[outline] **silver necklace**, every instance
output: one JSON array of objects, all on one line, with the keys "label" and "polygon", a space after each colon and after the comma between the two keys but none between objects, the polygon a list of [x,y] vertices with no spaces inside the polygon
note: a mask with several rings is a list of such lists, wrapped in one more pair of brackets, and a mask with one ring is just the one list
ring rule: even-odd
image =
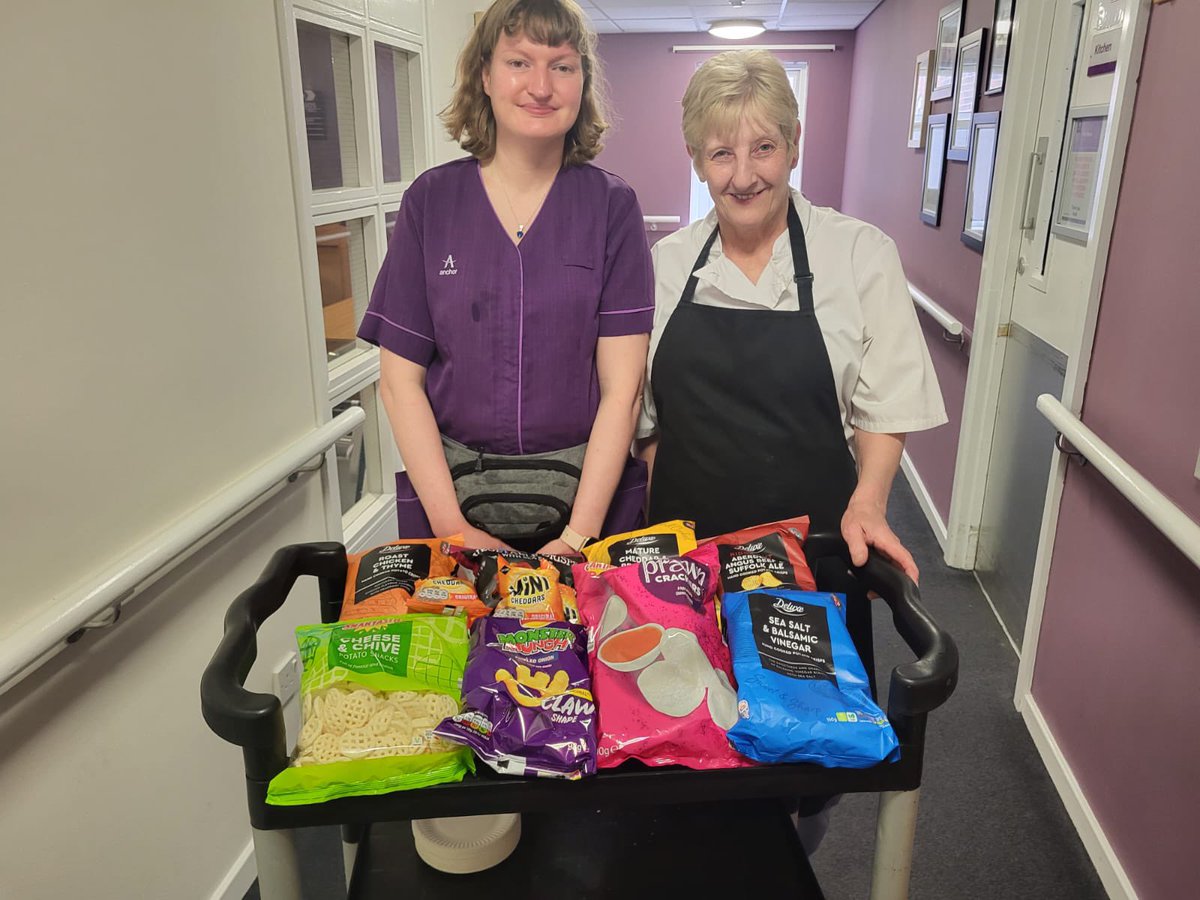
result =
[{"label": "silver necklace", "polygon": [[[516,233],[517,240],[523,239],[527,231],[526,225],[521,222],[521,218],[516,212],[510,196],[503,179],[496,172],[495,177],[504,195],[514,220],[517,220]],[[528,220],[530,224],[536,217],[548,194],[549,188]]]}]

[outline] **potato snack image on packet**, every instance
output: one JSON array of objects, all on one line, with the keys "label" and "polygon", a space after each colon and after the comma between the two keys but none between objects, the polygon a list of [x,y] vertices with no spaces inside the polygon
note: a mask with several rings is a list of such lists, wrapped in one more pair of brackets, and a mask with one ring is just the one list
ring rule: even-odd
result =
[{"label": "potato snack image on packet", "polygon": [[714,598],[718,583],[715,569],[688,558],[665,557],[605,570],[591,577],[575,568],[580,613],[588,629],[593,686],[599,711],[598,767],[613,767],[628,759],[637,759],[649,765],[681,765],[698,769],[738,767],[753,764],[731,748],[724,731],[736,723],[736,694],[732,686],[729,654],[718,629]]},{"label": "potato snack image on packet", "polygon": [[845,623],[845,604],[843,595],[784,589],[726,593],[723,606],[737,687],[737,721],[728,731],[729,742],[747,756],[761,762],[808,762],[829,767],[863,768],[900,757],[898,740],[887,717],[870,696],[868,680]]},{"label": "potato snack image on packet", "polygon": [[473,761],[466,750],[436,737],[432,730],[443,718],[458,712],[467,651],[467,625],[464,617],[412,614],[402,617],[390,617],[298,627],[296,631],[303,667],[301,678],[301,728],[293,762],[268,785],[267,802],[276,805],[298,805],[351,796],[379,794],[457,780],[473,768]]},{"label": "potato snack image on packet", "polygon": [[488,617],[471,629],[471,643],[464,683],[462,711],[445,719],[434,731],[437,736],[469,746],[477,756],[499,773],[574,779],[596,772],[596,706],[592,695],[586,655],[586,632],[581,626],[560,622],[530,627],[516,619]]}]

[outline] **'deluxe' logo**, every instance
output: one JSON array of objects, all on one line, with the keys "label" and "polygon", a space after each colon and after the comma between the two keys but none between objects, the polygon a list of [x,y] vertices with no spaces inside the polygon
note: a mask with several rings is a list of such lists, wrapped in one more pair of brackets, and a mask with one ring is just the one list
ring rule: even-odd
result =
[{"label": "'deluxe' logo", "polygon": [[790,601],[783,598],[777,598],[773,606],[775,610],[783,614],[797,616],[804,615],[806,611],[806,607],[802,604]]},{"label": "'deluxe' logo", "polygon": [[441,270],[439,272],[439,276],[449,276],[456,275],[458,271],[457,265],[452,254],[449,254],[443,262]]}]

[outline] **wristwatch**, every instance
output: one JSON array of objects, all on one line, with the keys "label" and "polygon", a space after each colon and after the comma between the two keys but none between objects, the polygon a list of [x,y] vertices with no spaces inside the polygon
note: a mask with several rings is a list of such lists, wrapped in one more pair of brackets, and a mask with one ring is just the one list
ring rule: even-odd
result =
[{"label": "wristwatch", "polygon": [[561,540],[577,553],[580,553],[586,545],[592,542],[595,538],[581,534],[572,529],[569,524],[565,526],[561,535]]}]

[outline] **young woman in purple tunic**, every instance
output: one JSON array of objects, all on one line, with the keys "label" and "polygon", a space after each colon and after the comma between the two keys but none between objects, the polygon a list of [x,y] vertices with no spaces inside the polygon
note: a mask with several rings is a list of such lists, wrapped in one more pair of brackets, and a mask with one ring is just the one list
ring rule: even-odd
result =
[{"label": "young woman in purple tunic", "polygon": [[561,532],[529,548],[568,554],[588,539],[641,525],[646,467],[630,455],[653,315],[653,279],[640,208],[629,185],[592,164],[606,127],[594,33],[573,0],[497,0],[483,16],[460,56],[455,96],[442,115],[448,131],[472,155],[420,174],[404,196],[394,234],[359,335],[381,348],[382,396],[406,470],[396,477],[400,537],[463,534],[471,547],[503,547],[505,542],[469,523],[452,478],[443,436],[473,451],[521,458],[586,444],[577,491]]}]

